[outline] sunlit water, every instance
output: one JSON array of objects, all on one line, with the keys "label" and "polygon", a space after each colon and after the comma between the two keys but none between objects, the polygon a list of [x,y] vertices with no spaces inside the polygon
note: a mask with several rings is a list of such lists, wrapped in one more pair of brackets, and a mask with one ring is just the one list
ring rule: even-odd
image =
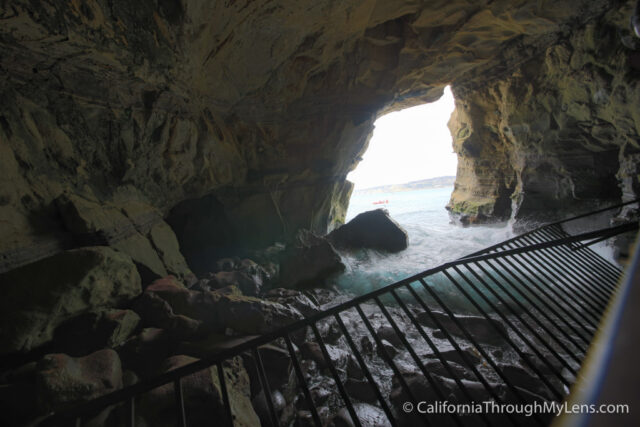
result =
[{"label": "sunlit water", "polygon": [[[359,294],[387,285],[422,271],[456,259],[512,237],[511,227],[505,223],[491,226],[462,227],[451,223],[448,213],[445,209],[453,187],[389,193],[366,194],[357,192],[352,196],[346,220],[348,221],[360,213],[381,207],[385,207],[393,218],[407,231],[409,238],[409,248],[396,254],[381,253],[373,250],[362,250],[342,254],[346,269],[345,273],[334,279],[334,283],[340,288]],[[373,202],[389,200],[387,204],[374,205]]]}]

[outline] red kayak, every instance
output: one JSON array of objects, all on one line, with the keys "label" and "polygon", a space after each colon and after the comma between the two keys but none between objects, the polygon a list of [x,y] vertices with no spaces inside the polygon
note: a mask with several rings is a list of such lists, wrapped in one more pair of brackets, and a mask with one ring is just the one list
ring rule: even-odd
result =
[{"label": "red kayak", "polygon": [[382,200],[375,202],[373,202],[374,205],[383,204],[387,204],[389,203],[388,199],[386,200]]}]

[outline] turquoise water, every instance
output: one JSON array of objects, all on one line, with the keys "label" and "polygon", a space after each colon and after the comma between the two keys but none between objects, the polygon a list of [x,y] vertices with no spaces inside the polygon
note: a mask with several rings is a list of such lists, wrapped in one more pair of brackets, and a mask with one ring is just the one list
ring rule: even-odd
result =
[{"label": "turquoise water", "polygon": [[[334,279],[333,283],[340,288],[359,294],[387,285],[427,269],[458,258],[509,238],[513,235],[510,226],[506,223],[490,226],[461,227],[450,223],[450,219],[445,207],[450,197],[453,187],[389,193],[366,194],[357,192],[352,196],[347,216],[347,221],[360,213],[384,206],[393,218],[407,231],[409,238],[409,248],[395,255],[371,250],[361,250],[350,253],[342,253],[343,261],[347,267],[345,273]],[[374,206],[373,202],[388,199],[388,204]]]}]

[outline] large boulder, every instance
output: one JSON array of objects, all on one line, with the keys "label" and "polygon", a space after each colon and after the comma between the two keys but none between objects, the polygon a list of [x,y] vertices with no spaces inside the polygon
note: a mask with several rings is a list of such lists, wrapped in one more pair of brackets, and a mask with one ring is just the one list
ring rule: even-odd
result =
[{"label": "large boulder", "polygon": [[320,311],[319,305],[306,295],[298,290],[282,288],[276,288],[268,291],[265,295],[265,299],[296,309],[305,316],[312,316]]},{"label": "large boulder", "polygon": [[119,356],[114,350],[105,349],[80,358],[74,358],[64,354],[48,354],[38,363],[36,377],[37,402],[40,409],[46,411],[81,402],[90,400],[116,390],[122,387],[122,371]]},{"label": "large boulder", "polygon": [[287,288],[293,288],[312,284],[316,284],[331,275],[338,272],[344,271],[345,267],[341,260],[340,256],[335,250],[331,243],[327,239],[318,236],[307,230],[300,230],[293,243],[289,245],[282,255],[280,266],[280,286]]},{"label": "large boulder", "polygon": [[223,332],[228,329],[245,334],[260,334],[268,332],[302,318],[301,314],[296,310],[277,303],[243,295],[237,287],[233,286],[213,291],[197,291],[188,289],[171,276],[157,281],[145,289],[145,294],[152,294],[167,302],[174,314],[184,316],[201,322],[204,330],[216,332]]},{"label": "large boulder", "polygon": [[390,217],[388,211],[384,209],[378,209],[366,212],[358,215],[346,224],[331,232],[327,237],[337,248],[354,249],[366,248],[392,252],[398,252],[407,248],[408,244],[408,236],[406,231]]},{"label": "large boulder", "polygon": [[109,203],[101,202],[90,196],[82,197],[70,194],[63,194],[55,200],[58,211],[67,231],[71,233],[76,244],[85,245],[108,245],[130,256],[138,267],[143,283],[149,283],[155,279],[172,274],[184,279],[189,278],[192,274],[181,253],[177,239],[171,227],[163,221],[160,212],[153,207],[136,199],[139,195]]},{"label": "large boulder", "polygon": [[116,307],[129,301],[141,293],[140,277],[130,257],[107,247],[98,246],[66,251],[0,275],[0,288],[4,296],[0,300],[0,354],[28,351],[51,340],[55,329],[66,320],[91,309],[105,307]]}]

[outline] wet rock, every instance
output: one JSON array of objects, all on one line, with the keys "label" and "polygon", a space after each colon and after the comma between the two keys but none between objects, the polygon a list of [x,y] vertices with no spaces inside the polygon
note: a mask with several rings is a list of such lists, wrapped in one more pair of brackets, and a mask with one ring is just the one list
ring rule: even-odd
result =
[{"label": "wet rock", "polygon": [[268,291],[265,295],[265,300],[276,302],[283,305],[297,310],[306,317],[319,313],[320,309],[317,304],[306,295],[298,290],[282,288],[276,288]]},{"label": "wet rock", "polygon": [[263,267],[252,260],[247,258],[240,260],[237,269],[247,276],[256,283],[257,287],[262,288],[268,281],[270,277]]},{"label": "wet rock", "polygon": [[398,252],[407,248],[408,244],[408,236],[406,231],[390,217],[388,212],[384,209],[378,209],[366,212],[358,215],[346,224],[331,232],[326,238],[339,248],[352,249],[368,248],[391,252]]},{"label": "wet rock", "polygon": [[[217,367],[213,366],[183,378],[182,383],[186,413],[189,414],[189,423],[193,425],[205,425],[214,420],[222,425],[229,423],[223,404],[222,395],[218,379]],[[249,378],[239,357],[223,362],[223,367],[225,378],[234,425],[247,427],[261,425],[251,403]],[[142,395],[138,405],[139,415],[148,425],[159,426],[175,426],[175,397],[173,384],[169,383],[154,389]],[[168,372],[199,360],[182,354],[169,357],[163,364],[162,371]]]},{"label": "wet rock", "polygon": [[[462,348],[462,353],[465,355],[463,356],[455,349],[443,351],[440,352],[440,356],[447,361],[451,361],[463,366],[468,366],[467,361],[466,363],[465,358],[468,360],[475,366],[481,363],[482,359],[480,355],[472,348]],[[425,355],[427,357],[434,358],[438,357],[434,353],[430,353]]]},{"label": "wet rock", "polygon": [[380,339],[386,340],[394,346],[398,348],[402,348],[403,346],[402,342],[400,338],[392,327],[388,326],[382,326],[377,329],[376,333]]},{"label": "wet rock", "polygon": [[51,340],[55,329],[65,321],[88,310],[105,307],[116,307],[129,301],[141,292],[140,278],[134,264],[128,256],[106,247],[89,247],[64,252],[1,275],[0,281],[3,285],[3,297],[0,301],[0,324],[13,326],[0,329],[0,354],[21,351],[27,351]]},{"label": "wet rock", "polygon": [[[480,316],[455,315],[456,319],[472,337],[482,343],[486,343],[496,345],[504,345],[505,341],[501,334],[508,336],[507,330],[501,321],[493,319],[489,320]],[[464,337],[464,333],[449,316],[445,313],[437,311],[430,312],[450,334],[462,337]],[[437,328],[436,322],[426,312],[421,312],[416,315],[417,320],[422,324],[431,328]]]},{"label": "wet rock", "polygon": [[454,376],[458,378],[474,381],[478,380],[471,370],[465,368],[461,365],[446,358],[444,358],[448,365],[448,369],[439,359],[433,360],[426,360],[424,364],[427,371],[443,377],[451,378]]},{"label": "wet rock", "polygon": [[346,370],[347,368],[347,374],[348,378],[352,378],[354,379],[361,380],[365,378],[362,368],[353,355],[348,358]]},{"label": "wet rock", "polygon": [[238,333],[251,334],[262,334],[286,325],[301,318],[300,313],[276,303],[248,296],[243,296],[237,287],[231,286],[214,291],[197,291],[189,290],[170,276],[155,282],[146,289],[144,293],[153,293],[167,302],[175,314],[182,315],[202,322],[202,327],[211,332],[223,332],[230,328]]},{"label": "wet rock", "polygon": [[372,340],[369,336],[365,335],[361,337],[360,342],[360,351],[365,355],[371,356],[373,354],[374,348],[374,344]]},{"label": "wet rock", "polygon": [[324,366],[326,365],[323,354],[321,348],[319,344],[315,342],[306,342],[301,345],[301,351],[303,358],[312,360],[318,364]]},{"label": "wet rock", "polygon": [[325,342],[332,344],[338,344],[338,341],[343,337],[343,333],[338,324],[330,319],[331,320],[320,322],[318,324],[318,329]]},{"label": "wet rock", "polygon": [[[315,342],[304,342],[300,348],[303,358],[310,359],[316,362],[320,368],[327,368],[328,366],[323,355],[323,353],[319,344]],[[345,369],[349,357],[349,353],[341,348],[329,344],[325,344],[326,349],[333,364],[338,369]]]},{"label": "wet rock", "polygon": [[440,330],[434,330],[432,334],[433,337],[439,339],[445,339],[447,338],[445,334]]},{"label": "wet rock", "polygon": [[[262,249],[257,250],[250,253],[249,257],[256,262],[261,266],[271,275],[270,268],[267,268],[268,265],[272,263],[277,266],[279,260],[282,253],[286,248],[286,244],[279,242],[275,242],[275,243]],[[273,275],[270,277],[275,278]]]},{"label": "wet rock", "polygon": [[131,310],[103,309],[98,309],[81,314],[65,322],[56,329],[54,333],[55,347],[61,352],[74,356],[82,356],[102,348],[114,348],[125,342],[136,330],[140,322],[140,316]]},{"label": "wet rock", "polygon": [[343,271],[345,267],[339,255],[335,250],[329,241],[306,230],[302,230],[297,234],[293,243],[289,245],[283,254],[280,264],[280,277],[279,284],[283,287],[292,288],[314,284],[316,285],[327,277],[335,273]]},{"label": "wet rock", "polygon": [[392,359],[398,354],[398,350],[390,343],[386,340],[382,339],[384,340],[381,340],[381,345],[377,345],[377,354],[385,361],[387,356],[388,357]]},{"label": "wet rock", "polygon": [[351,378],[347,378],[344,384],[347,392],[352,398],[365,402],[372,403],[376,402],[377,398],[373,388],[369,382],[365,380],[359,380]]},{"label": "wet rock", "polygon": [[116,351],[105,349],[80,358],[75,358],[62,354],[53,354],[47,355],[38,363],[36,377],[37,400],[40,407],[45,410],[58,409],[64,406],[90,400],[118,389],[122,387],[122,373],[120,360]]},{"label": "wet rock", "polygon": [[334,395],[334,391],[322,385],[311,387],[310,392],[313,400],[316,405],[319,406],[326,404],[330,398]]},{"label": "wet rock", "polygon": [[304,359],[300,360],[301,369],[306,379],[307,378],[311,378],[318,373],[318,367],[317,363],[313,360],[312,359],[308,359],[302,358]]},{"label": "wet rock", "polygon": [[[381,427],[392,426],[382,409],[372,405],[364,403],[355,403],[353,407],[357,417],[363,427]],[[332,420],[332,425],[336,427],[351,427],[355,425],[347,409],[343,407]]]}]

